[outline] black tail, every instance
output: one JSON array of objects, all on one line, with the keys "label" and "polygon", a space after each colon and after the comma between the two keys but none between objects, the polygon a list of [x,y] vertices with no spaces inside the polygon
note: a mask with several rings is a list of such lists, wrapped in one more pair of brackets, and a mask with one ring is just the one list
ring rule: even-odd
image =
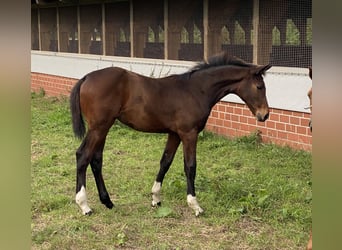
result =
[{"label": "black tail", "polygon": [[70,107],[72,119],[73,132],[77,138],[81,139],[84,137],[86,130],[85,124],[82,115],[80,107],[80,88],[85,79],[85,77],[84,77],[78,81],[74,86],[71,92],[70,97]]}]

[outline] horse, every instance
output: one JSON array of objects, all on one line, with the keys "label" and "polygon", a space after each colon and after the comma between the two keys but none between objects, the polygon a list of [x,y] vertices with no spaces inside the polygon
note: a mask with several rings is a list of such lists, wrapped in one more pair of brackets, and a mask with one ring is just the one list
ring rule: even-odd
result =
[{"label": "horse", "polygon": [[[308,92],[307,95],[309,99],[310,103],[310,107],[309,107],[312,114],[312,87],[311,87]],[[312,230],[310,233],[310,237],[308,242],[307,247],[306,249],[308,250],[312,250]],[[312,67],[309,67],[309,76],[311,80],[312,78]],[[310,127],[310,131],[312,131],[312,118],[310,118],[309,127]]]},{"label": "horse", "polygon": [[[181,142],[183,147],[184,170],[187,183],[187,204],[194,210],[196,217],[204,211],[200,206],[197,200],[195,191],[196,161],[196,150],[198,135],[204,128],[213,106],[225,96],[232,93],[240,97],[247,105],[258,121],[263,122],[269,118],[269,108],[266,96],[266,89],[263,76],[267,70],[271,68],[271,64],[259,65],[248,63],[239,58],[230,56],[224,52],[197,63],[185,73],[158,78],[151,78],[117,67],[110,67],[93,71],[87,74],[74,85],[70,94],[70,106],[74,136],[83,140],[76,152],[76,202],[85,216],[93,213],[88,205],[86,191],[86,170],[90,163],[100,200],[109,210],[114,206],[106,189],[102,173],[103,151],[107,134],[116,120],[138,131],[153,133],[164,133],[168,134],[166,145],[160,160],[160,168],[152,188],[152,207],[161,206],[160,192],[164,178],[171,165],[177,149]],[[84,119],[88,123],[87,133]]]}]

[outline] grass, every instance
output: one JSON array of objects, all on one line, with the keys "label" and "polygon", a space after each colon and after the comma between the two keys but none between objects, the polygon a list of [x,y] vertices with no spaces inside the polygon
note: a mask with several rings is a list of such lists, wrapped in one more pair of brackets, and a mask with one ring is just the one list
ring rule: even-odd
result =
[{"label": "grass", "polygon": [[92,174],[89,167],[87,174],[87,191],[89,203],[94,212],[91,216],[84,216],[74,201],[75,193],[75,152],[80,143],[73,135],[70,120],[69,104],[67,98],[48,98],[42,93],[32,93],[32,122],[31,171],[32,249],[278,249],[304,249],[311,226],[312,187],[311,182],[311,153],[259,142],[257,135],[229,139],[206,132],[200,133],[197,152],[197,173],[196,184],[198,200],[205,213],[197,218],[186,203],[186,183],[183,171],[182,146],[179,148],[171,168],[165,178],[162,191],[162,207],[155,209],[151,208],[151,189],[159,167],[159,162],[166,140],[166,135],[136,132],[119,123],[114,124],[108,135],[104,152],[104,162],[103,173],[107,188],[115,206],[111,211],[100,203]]}]

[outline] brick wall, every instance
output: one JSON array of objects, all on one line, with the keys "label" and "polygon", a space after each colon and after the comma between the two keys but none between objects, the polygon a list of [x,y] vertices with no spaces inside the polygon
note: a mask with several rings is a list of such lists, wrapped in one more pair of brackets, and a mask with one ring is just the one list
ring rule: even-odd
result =
[{"label": "brick wall", "polygon": [[58,76],[46,74],[38,73],[31,72],[31,91],[38,92],[43,88],[47,96],[52,96],[69,95],[72,87],[76,82],[77,81],[76,79]]},{"label": "brick wall", "polygon": [[247,135],[259,131],[262,138],[263,142],[270,142],[281,145],[287,145],[297,149],[301,149],[309,151],[312,150],[312,136],[308,126],[310,119],[310,114],[300,112],[283,110],[271,108],[270,111],[270,118],[265,122],[258,122],[245,104],[222,102],[217,103],[212,110],[206,126],[206,129],[221,135],[232,137]]},{"label": "brick wall", "polygon": [[[263,142],[279,144],[280,145],[287,145],[295,149],[312,150],[312,136],[308,126],[310,118],[310,114],[300,112],[283,110],[271,108],[269,118],[265,123],[257,122],[255,118],[246,105],[219,101],[212,110],[206,126],[206,130],[228,137],[233,137],[247,135],[259,131],[262,138]],[[47,95],[52,96],[69,95],[72,86],[76,83],[77,79],[39,73],[31,72],[31,90],[38,93],[42,87]]]}]

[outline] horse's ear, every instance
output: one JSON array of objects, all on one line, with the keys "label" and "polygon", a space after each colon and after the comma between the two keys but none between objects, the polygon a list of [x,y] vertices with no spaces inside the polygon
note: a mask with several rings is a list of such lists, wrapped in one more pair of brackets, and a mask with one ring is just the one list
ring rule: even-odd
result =
[{"label": "horse's ear", "polygon": [[309,70],[309,75],[312,80],[312,67],[310,65]]},{"label": "horse's ear", "polygon": [[253,74],[258,75],[263,74],[273,66],[270,64],[266,64],[268,65],[260,65],[255,67],[252,72]]}]

